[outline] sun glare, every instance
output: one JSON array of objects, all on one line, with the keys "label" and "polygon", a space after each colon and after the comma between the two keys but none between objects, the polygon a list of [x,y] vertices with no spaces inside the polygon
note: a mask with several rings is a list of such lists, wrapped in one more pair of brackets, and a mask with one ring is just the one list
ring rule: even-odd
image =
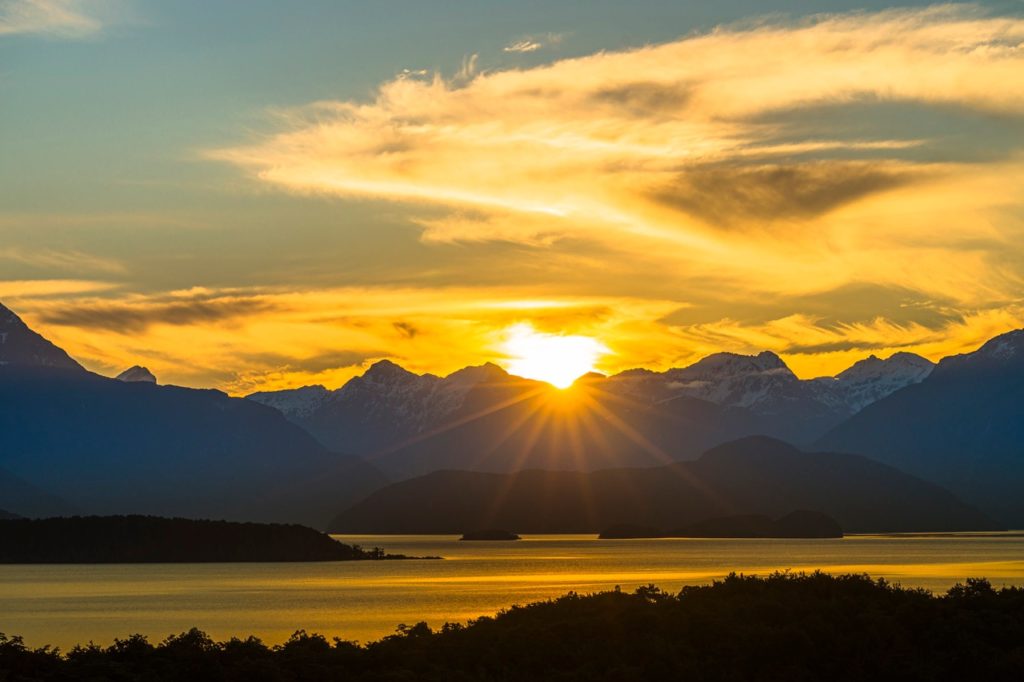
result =
[{"label": "sun glare", "polygon": [[519,324],[509,327],[503,349],[508,356],[506,369],[512,374],[549,383],[560,389],[568,388],[579,377],[594,370],[595,364],[600,357],[610,352],[608,348],[595,339],[583,336],[540,333],[528,324]]}]

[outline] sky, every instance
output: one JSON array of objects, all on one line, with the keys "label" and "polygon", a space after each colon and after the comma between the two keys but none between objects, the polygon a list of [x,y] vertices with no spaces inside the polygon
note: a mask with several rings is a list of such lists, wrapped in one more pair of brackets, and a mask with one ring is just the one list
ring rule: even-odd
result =
[{"label": "sky", "polygon": [[0,300],[90,369],[109,375],[142,363],[167,383],[223,389],[235,394],[320,383],[333,388],[385,357],[417,372],[445,373],[490,360],[509,367],[508,339],[529,332],[593,340],[602,372],[686,365],[711,352],[777,352],[802,378],[833,374],[864,357],[912,350],[933,359],[973,349],[992,336],[1024,325],[1024,0],[963,4],[852,2],[511,1],[250,2],[121,0],[0,0]]}]

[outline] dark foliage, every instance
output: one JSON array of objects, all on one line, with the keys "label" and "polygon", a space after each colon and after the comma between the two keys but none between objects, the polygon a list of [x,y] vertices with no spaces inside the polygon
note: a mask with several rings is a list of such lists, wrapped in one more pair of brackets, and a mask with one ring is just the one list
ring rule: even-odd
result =
[{"label": "dark foliage", "polygon": [[338,542],[317,530],[297,525],[245,523],[139,516],[112,516],[108,517],[73,517],[36,520],[21,519],[0,521],[0,563],[129,563],[335,561],[406,558],[398,555],[387,555],[380,549],[365,550]]},{"label": "dark foliage", "polygon": [[255,638],[217,643],[196,629],[154,645],[138,635],[106,647],[84,646],[63,654],[48,648],[31,650],[20,639],[0,637],[0,681],[126,680],[162,681],[449,680],[758,680],[762,681],[945,680],[1019,680],[1024,669],[1024,589],[993,589],[986,580],[970,580],[939,598],[920,590],[903,589],[859,575],[835,577],[818,573],[811,575],[778,574],[767,578],[732,576],[708,586],[685,588],[675,596],[648,585],[631,594],[617,591],[584,596],[572,593],[559,599],[507,610],[492,618],[480,618],[467,626],[447,625],[435,632],[423,623],[399,627],[397,633],[364,647],[299,631],[283,645],[268,647]]}]

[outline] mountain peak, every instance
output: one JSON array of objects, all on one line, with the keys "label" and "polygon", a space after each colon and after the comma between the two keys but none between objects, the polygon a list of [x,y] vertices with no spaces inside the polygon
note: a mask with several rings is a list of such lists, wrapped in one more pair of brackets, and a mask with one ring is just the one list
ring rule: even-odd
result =
[{"label": "mountain peak", "polygon": [[768,372],[778,371],[791,374],[791,370],[779,356],[773,352],[765,350],[755,355],[745,355],[728,352],[715,353],[705,357],[685,369],[687,370],[726,370],[737,373]]},{"label": "mountain peak", "polygon": [[835,376],[837,380],[844,381],[859,381],[869,377],[876,377],[884,374],[920,376],[921,380],[935,366],[931,361],[917,354],[902,351],[893,354],[888,358],[884,360],[873,354],[855,363]]},{"label": "mountain peak", "polygon": [[419,376],[407,370],[396,363],[388,359],[382,359],[372,364],[362,376],[363,380],[369,380],[375,382],[392,381],[398,379],[407,379]]},{"label": "mountain peak", "polygon": [[452,373],[445,378],[445,382],[454,385],[473,385],[488,382],[500,382],[508,379],[509,375],[505,370],[496,364],[491,362],[487,362],[481,365],[465,367]]},{"label": "mountain peak", "polygon": [[721,444],[707,451],[701,456],[700,460],[725,459],[731,461],[742,461],[761,460],[798,455],[802,453],[799,449],[783,441],[767,436],[749,436]]},{"label": "mountain peak", "polygon": [[782,369],[789,370],[789,369],[785,362],[776,353],[766,350],[757,354],[756,358],[760,366],[765,370],[778,369]]},{"label": "mountain peak", "polygon": [[154,374],[147,368],[139,365],[135,365],[116,376],[116,380],[129,383],[149,383],[156,384],[157,380]]},{"label": "mountain peak", "polygon": [[64,351],[28,327],[18,315],[0,303],[0,365],[47,367],[82,370],[84,369]]}]

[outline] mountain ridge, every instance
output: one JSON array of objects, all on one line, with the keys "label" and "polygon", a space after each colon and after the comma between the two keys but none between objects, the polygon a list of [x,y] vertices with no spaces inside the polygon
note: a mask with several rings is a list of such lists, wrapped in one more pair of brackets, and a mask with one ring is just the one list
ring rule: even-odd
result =
[{"label": "mountain ridge", "polygon": [[[767,350],[754,356],[717,352],[686,367],[657,372],[645,369],[628,370],[608,377],[598,375],[581,377],[567,392],[579,391],[581,386],[601,383],[601,392],[653,411],[686,397],[750,416],[736,431],[722,434],[720,442],[755,433],[746,422],[756,421],[761,432],[797,443],[809,443],[865,405],[927,375],[932,363],[921,356],[900,352],[885,360],[863,360],[834,378],[799,379],[778,355]],[[431,435],[453,429],[470,413],[488,413],[508,402],[529,401],[533,394],[550,391],[546,383],[513,376],[493,363],[464,368],[444,377],[412,373],[390,360],[380,360],[336,390],[315,387],[251,394],[246,398],[277,408],[329,447],[372,457],[385,455]],[[476,389],[499,387],[510,389],[498,399],[487,402]],[[684,448],[686,457],[712,444],[698,437],[693,447]]]}]

